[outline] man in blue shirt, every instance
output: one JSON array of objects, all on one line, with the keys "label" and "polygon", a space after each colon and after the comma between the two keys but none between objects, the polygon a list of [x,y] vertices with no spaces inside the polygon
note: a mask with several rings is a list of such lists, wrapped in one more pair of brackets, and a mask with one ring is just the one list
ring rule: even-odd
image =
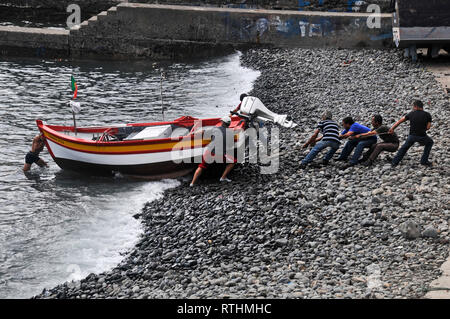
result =
[{"label": "man in blue shirt", "polygon": [[378,141],[375,135],[368,138],[363,139],[359,138],[360,139],[355,138],[355,135],[362,134],[372,131],[369,128],[356,122],[350,117],[345,117],[342,124],[344,128],[339,138],[344,139],[349,138],[337,160],[340,161],[346,161],[350,154],[355,149],[354,153],[347,167],[356,165],[363,152],[364,148],[369,148]]}]

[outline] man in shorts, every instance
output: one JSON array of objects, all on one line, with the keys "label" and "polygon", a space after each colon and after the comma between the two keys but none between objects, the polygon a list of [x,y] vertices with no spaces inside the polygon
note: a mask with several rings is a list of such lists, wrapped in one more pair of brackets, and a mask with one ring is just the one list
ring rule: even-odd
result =
[{"label": "man in shorts", "polygon": [[[226,153],[227,147],[227,130],[231,123],[231,118],[227,116],[221,119],[221,125],[213,128],[214,132],[213,133],[211,142],[206,149],[204,153],[202,159],[202,163],[198,167],[193,177],[192,181],[190,185],[191,187],[195,184],[202,173],[212,162],[216,156],[218,146],[223,146],[221,151],[223,155],[222,154],[223,163],[227,164],[225,169],[220,179],[220,182],[230,182],[232,181],[226,177],[231,171],[234,167],[237,161],[234,157]],[[234,134],[231,134],[233,141],[234,145]],[[222,138],[218,141],[217,137]],[[217,156],[221,156],[218,153]],[[210,150],[213,148],[213,151]]]},{"label": "man in shorts", "polygon": [[28,152],[25,157],[25,163],[23,169],[24,172],[29,171],[34,163],[41,167],[47,166],[47,163],[39,157],[40,152],[43,150],[45,143],[45,139],[43,135],[44,134],[39,134],[33,139],[31,151]]}]

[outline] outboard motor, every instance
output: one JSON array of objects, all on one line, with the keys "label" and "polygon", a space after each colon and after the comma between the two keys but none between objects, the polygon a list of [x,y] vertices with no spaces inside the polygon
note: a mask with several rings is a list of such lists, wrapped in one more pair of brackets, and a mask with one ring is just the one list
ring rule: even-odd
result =
[{"label": "outboard motor", "polygon": [[293,121],[287,120],[287,115],[283,115],[277,114],[273,112],[266,108],[264,104],[256,97],[248,96],[243,99],[239,112],[239,114],[248,117],[252,117],[262,121],[269,121],[277,124],[287,128],[291,128],[297,126]]}]

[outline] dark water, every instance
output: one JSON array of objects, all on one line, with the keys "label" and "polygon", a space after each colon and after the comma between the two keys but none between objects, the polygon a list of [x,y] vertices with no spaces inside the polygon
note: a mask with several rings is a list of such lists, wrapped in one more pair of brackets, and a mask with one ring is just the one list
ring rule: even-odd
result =
[{"label": "dark water", "polygon": [[[38,118],[52,124],[71,125],[71,114],[67,103],[71,97],[70,76],[74,74],[79,86],[79,99],[83,110],[78,116],[78,126],[130,122],[142,122],[161,120],[159,65],[146,61],[122,62],[82,61],[71,62],[28,60],[0,60],[0,163],[0,298],[25,298],[40,292],[45,287],[50,287],[68,280],[81,278],[92,272],[100,272],[111,268],[123,258],[122,254],[132,247],[140,233],[140,225],[132,216],[142,208],[145,202],[157,198],[166,189],[178,185],[179,181],[140,182],[130,181],[123,178],[89,178],[62,171],[54,163],[45,149],[41,156],[49,162],[50,167],[45,169],[34,167],[28,175],[22,172],[24,156],[30,148],[32,138],[38,133],[34,120]],[[224,115],[237,104],[239,94],[249,90],[259,73],[240,67],[238,53],[228,57],[199,63],[164,65],[166,76],[164,83],[164,100],[167,107],[166,119],[174,119],[183,115],[202,117],[216,117]]]}]

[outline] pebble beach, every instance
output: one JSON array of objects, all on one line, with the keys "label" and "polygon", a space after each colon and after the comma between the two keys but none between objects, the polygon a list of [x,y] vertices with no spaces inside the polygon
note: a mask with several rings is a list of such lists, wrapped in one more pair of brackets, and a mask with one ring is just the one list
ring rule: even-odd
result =
[{"label": "pebble beach", "polygon": [[[239,164],[231,175],[232,183],[219,183],[217,179],[204,178],[194,187],[190,187],[188,178],[177,188],[167,190],[162,198],[148,203],[138,216],[145,230],[138,243],[117,267],[108,272],[90,275],[81,281],[66,283],[44,291],[34,298],[332,298],[422,298],[428,290],[430,282],[440,276],[440,267],[449,255],[450,160],[448,154],[450,119],[450,101],[433,76],[421,63],[413,64],[397,50],[291,49],[253,49],[242,53],[241,64],[261,72],[250,94],[259,97],[270,110],[280,114],[287,114],[299,125],[292,129],[280,128],[279,170],[274,174],[264,175],[257,164]],[[357,122],[369,126],[372,115],[381,114],[388,127],[409,111],[414,99],[421,99],[433,117],[433,125],[429,133],[435,142],[430,157],[432,169],[419,164],[423,148],[417,144],[411,148],[399,166],[392,168],[383,152],[372,167],[357,166],[343,169],[343,163],[332,161],[327,167],[320,164],[324,153],[320,153],[313,165],[300,169],[300,162],[308,152],[301,147],[312,133],[325,110],[330,110],[338,124],[345,116],[352,116]],[[396,130],[402,144],[408,135],[409,125],[405,123]]]}]

